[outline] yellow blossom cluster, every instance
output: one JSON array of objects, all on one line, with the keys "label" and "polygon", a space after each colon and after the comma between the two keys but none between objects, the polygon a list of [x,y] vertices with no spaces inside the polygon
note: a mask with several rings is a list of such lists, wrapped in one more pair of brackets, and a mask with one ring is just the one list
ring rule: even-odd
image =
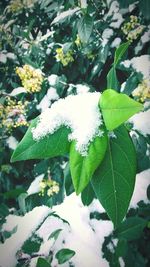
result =
[{"label": "yellow blossom cluster", "polygon": [[1,127],[4,127],[6,131],[10,131],[9,132],[14,128],[16,128],[22,126],[27,126],[29,125],[26,119],[26,107],[28,104],[28,102],[22,103],[21,101],[13,100],[9,97],[8,97],[5,105],[0,105],[0,111],[1,123]]},{"label": "yellow blossom cluster", "polygon": [[24,8],[27,8],[32,7],[37,0],[11,0],[7,8],[8,11],[13,13],[17,13],[18,12]]},{"label": "yellow blossom cluster", "polygon": [[81,40],[78,34],[75,41],[75,45],[76,43],[77,47],[80,47],[81,45]]},{"label": "yellow blossom cluster", "polygon": [[41,86],[44,79],[43,75],[42,74],[41,70],[33,68],[32,66],[26,64],[22,67],[17,67],[16,70],[16,74],[20,77],[22,84],[26,90],[27,92],[32,93],[39,92],[41,90]]},{"label": "yellow blossom cluster", "polygon": [[144,28],[144,25],[141,25],[138,20],[138,17],[136,16],[131,15],[130,17],[130,21],[125,23],[124,24],[122,28],[121,28],[123,32],[126,36],[126,39],[131,42],[134,40],[136,40],[142,32]]},{"label": "yellow blossom cluster", "polygon": [[59,61],[61,62],[63,66],[67,66],[69,63],[74,61],[74,59],[72,55],[73,53],[71,50],[65,53],[64,54],[63,48],[57,48],[56,51],[56,56],[55,56],[58,62]]},{"label": "yellow blossom cluster", "polygon": [[55,181],[51,179],[45,180],[47,179],[43,179],[40,183],[40,193],[38,193],[42,196],[44,196],[46,193],[49,197],[53,196],[53,195],[58,193],[60,189],[59,188],[59,184]]},{"label": "yellow blossom cluster", "polygon": [[143,102],[150,99],[150,80],[146,79],[144,79],[132,93],[133,96],[140,101]]}]

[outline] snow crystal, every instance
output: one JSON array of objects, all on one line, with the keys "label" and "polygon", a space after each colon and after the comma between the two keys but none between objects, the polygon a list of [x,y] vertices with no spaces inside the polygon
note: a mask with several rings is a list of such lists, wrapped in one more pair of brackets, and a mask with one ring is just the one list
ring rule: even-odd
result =
[{"label": "snow crystal", "polygon": [[150,116],[150,108],[149,110],[142,112],[138,112],[140,113],[136,114],[129,119],[129,122],[133,123],[133,129],[135,129],[139,131],[144,135],[150,134],[150,124],[149,120]]},{"label": "snow crystal", "polygon": [[29,187],[27,191],[28,195],[34,194],[39,192],[40,190],[40,183],[43,179],[44,178],[44,174],[40,174],[42,175],[37,176],[34,180]]},{"label": "snow crystal", "polygon": [[18,142],[15,137],[11,136],[6,140],[6,142],[10,149],[15,150],[18,144]]},{"label": "snow crystal", "polygon": [[81,84],[77,84],[76,87],[77,94],[80,94],[89,92],[90,88],[86,85]]},{"label": "snow crystal", "polygon": [[132,198],[130,204],[130,208],[132,207],[136,208],[137,207],[137,203],[142,200],[146,203],[149,203],[149,201],[147,197],[147,188],[149,184],[150,173],[150,169],[148,169],[136,175],[136,181],[134,190]]},{"label": "snow crystal", "polygon": [[99,99],[101,94],[96,92],[94,93],[88,93],[76,95],[72,96],[72,94],[64,99],[60,99],[56,102],[48,109],[39,116],[39,122],[36,127],[32,129],[33,138],[37,141],[42,138],[48,134],[54,133],[60,126],[64,125],[67,127],[71,128],[71,133],[68,137],[69,141],[74,140],[76,141],[76,148],[83,156],[87,155],[88,146],[91,141],[97,136],[103,135],[99,128],[102,123],[101,116],[98,105]]},{"label": "snow crystal", "polygon": [[[13,234],[10,238],[6,240],[4,244],[0,244],[0,252],[1,256],[0,261],[0,266],[5,267],[15,266],[17,264],[16,253],[21,248],[25,241],[26,240],[31,236],[32,232],[36,230],[37,226],[41,223],[50,212],[49,208],[45,206],[40,206],[42,207],[37,207],[35,208],[31,211],[25,214],[23,217],[15,216],[15,220],[17,227],[17,232]],[[9,217],[9,222],[10,226],[12,224],[10,220],[13,217]],[[14,220],[13,223],[14,225]],[[5,228],[6,230],[6,225]]]},{"label": "snow crystal", "polygon": [[125,68],[133,67],[132,68],[137,72],[139,72],[143,74],[143,78],[147,79],[148,78],[150,77],[150,56],[148,55],[140,55],[142,56],[132,58],[131,60],[126,60],[121,63]]}]

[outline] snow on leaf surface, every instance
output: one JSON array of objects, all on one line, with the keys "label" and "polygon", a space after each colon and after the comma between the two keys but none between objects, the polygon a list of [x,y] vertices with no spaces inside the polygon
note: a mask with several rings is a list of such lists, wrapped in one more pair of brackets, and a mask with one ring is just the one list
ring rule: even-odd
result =
[{"label": "snow on leaf surface", "polygon": [[97,136],[101,135],[99,128],[102,124],[101,115],[99,110],[98,103],[101,94],[96,92],[92,93],[87,93],[73,96],[71,95],[65,98],[66,99],[61,99],[56,102],[48,109],[40,115],[38,123],[36,127],[32,129],[33,139],[38,141],[49,134],[53,134],[59,127],[64,126],[71,129],[71,133],[68,137],[70,141],[75,140],[77,144],[76,143],[76,148],[78,152],[82,155],[86,155],[89,143]]}]

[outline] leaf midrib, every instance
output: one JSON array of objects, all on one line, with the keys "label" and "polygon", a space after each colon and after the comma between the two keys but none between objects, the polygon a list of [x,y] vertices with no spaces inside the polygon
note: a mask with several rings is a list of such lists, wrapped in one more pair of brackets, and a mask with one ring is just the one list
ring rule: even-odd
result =
[{"label": "leaf midrib", "polygon": [[128,107],[123,107],[119,108],[121,107],[117,108],[103,108],[103,107],[100,109],[105,110],[111,110],[109,111],[113,110],[117,110],[128,109],[133,109],[131,110],[135,109],[140,108],[139,106],[131,107],[126,106]]},{"label": "leaf midrib", "polygon": [[118,220],[118,216],[117,207],[118,209],[117,202],[116,192],[115,181],[114,170],[113,163],[111,155],[111,151],[110,142],[108,142],[109,151],[110,157],[110,162],[112,175],[113,187],[114,192],[115,206],[116,210],[115,219],[115,223],[114,224],[116,225]]}]

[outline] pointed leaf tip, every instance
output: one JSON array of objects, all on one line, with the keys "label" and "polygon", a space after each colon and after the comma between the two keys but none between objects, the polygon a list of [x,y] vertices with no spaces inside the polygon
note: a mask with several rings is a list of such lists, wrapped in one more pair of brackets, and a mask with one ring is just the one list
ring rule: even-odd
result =
[{"label": "pointed leaf tip", "polygon": [[142,110],[143,109],[143,105],[140,103],[134,100],[125,94],[119,93],[115,91],[112,89],[106,89],[101,96],[99,104],[101,109],[106,127],[109,131],[112,131],[126,121],[135,114]]}]

